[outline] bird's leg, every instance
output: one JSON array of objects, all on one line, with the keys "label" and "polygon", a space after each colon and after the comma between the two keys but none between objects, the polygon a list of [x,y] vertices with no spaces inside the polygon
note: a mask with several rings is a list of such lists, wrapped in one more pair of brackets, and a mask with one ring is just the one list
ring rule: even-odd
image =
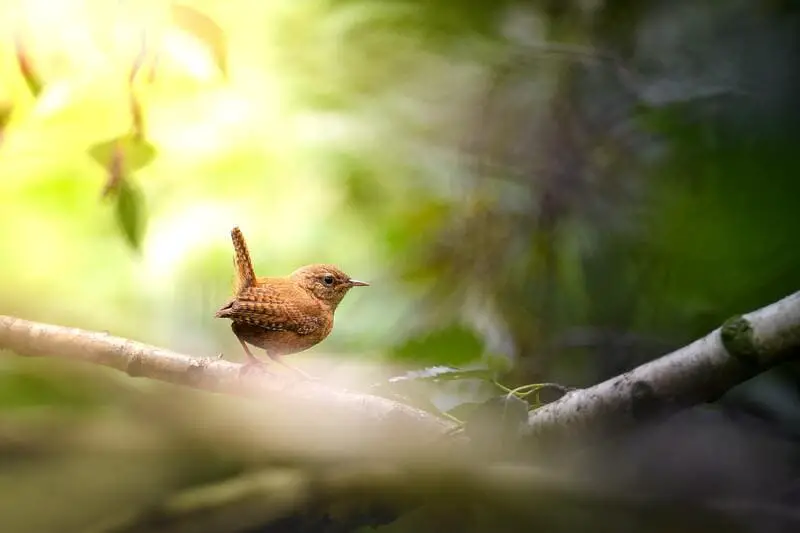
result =
[{"label": "bird's leg", "polygon": [[317,381],[320,379],[307,373],[299,368],[293,366],[287,363],[281,358],[278,356],[270,354],[266,349],[265,351],[266,355],[273,361],[291,370],[301,376],[306,380]]},{"label": "bird's leg", "polygon": [[240,344],[246,356],[247,360],[242,365],[240,371],[240,375],[256,369],[264,373],[272,373],[267,370],[265,362],[254,356],[245,342],[243,332],[240,331],[241,325],[235,322],[231,322],[231,329],[234,335]]},{"label": "bird's leg", "polygon": [[267,368],[267,366],[264,361],[254,356],[244,341],[237,335],[237,339],[240,343],[247,357],[247,361],[243,363],[241,368],[240,373],[246,373],[252,370],[258,370],[267,373],[272,373]]}]

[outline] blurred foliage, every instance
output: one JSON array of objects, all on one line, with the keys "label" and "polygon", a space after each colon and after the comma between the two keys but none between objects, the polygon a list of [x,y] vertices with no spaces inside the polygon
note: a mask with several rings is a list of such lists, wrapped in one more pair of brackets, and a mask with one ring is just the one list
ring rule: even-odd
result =
[{"label": "blurred foliage", "polygon": [[439,363],[456,365],[469,363],[478,360],[483,351],[482,341],[472,330],[457,326],[452,326],[431,332],[424,337],[413,337],[395,349],[396,356],[405,359],[416,360],[424,364],[434,364]]},{"label": "blurred foliage", "polygon": [[[615,374],[700,336],[731,316],[772,302],[800,287],[798,144],[798,12],[791,2],[731,1],[628,2],[289,1],[73,1],[15,0],[0,4],[0,269],[0,313],[100,330],[203,356],[240,353],[227,324],[212,317],[232,289],[230,227],[240,225],[248,239],[258,275],[280,275],[308,262],[334,262],[373,286],[348,296],[338,312],[335,333],[311,353],[296,356],[300,366],[320,360],[332,375],[356,367],[378,368],[376,392],[464,420],[467,429],[501,421],[500,435],[540,402],[532,387],[512,394],[507,387],[549,381],[580,387]],[[79,447],[12,467],[22,488],[3,483],[0,494],[22,490],[13,510],[0,509],[17,531],[78,531],[110,513],[150,504],[184,484],[233,475],[247,461],[213,443],[175,460],[194,440],[159,426],[158,408],[131,407],[145,392],[172,389],[44,361],[23,361],[6,354],[0,360],[0,445],[23,451],[42,433],[67,440],[68,428],[99,436],[100,457]],[[790,368],[781,380],[759,381],[733,396],[781,419],[795,419],[800,406],[785,393],[798,383]],[[54,477],[63,496],[81,474],[85,486],[37,516],[23,498]],[[106,435],[118,431],[130,441],[127,448]],[[118,471],[134,455],[141,464]],[[125,491],[106,494],[122,478]],[[513,415],[496,417],[498,405]]]}]

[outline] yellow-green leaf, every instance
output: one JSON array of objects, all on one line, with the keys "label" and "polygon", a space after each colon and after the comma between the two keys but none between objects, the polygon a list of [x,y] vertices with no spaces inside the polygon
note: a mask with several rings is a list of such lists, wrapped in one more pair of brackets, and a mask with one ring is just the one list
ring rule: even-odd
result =
[{"label": "yellow-green leaf", "polygon": [[209,17],[196,9],[183,5],[173,5],[171,9],[173,23],[179,28],[194,37],[208,49],[223,76],[227,76],[227,38],[220,26]]},{"label": "yellow-green leaf", "polygon": [[117,151],[121,152],[121,160],[119,162],[123,168],[123,172],[133,172],[144,167],[152,161],[156,155],[156,148],[146,140],[137,138],[135,133],[133,133],[107,140],[93,146],[89,151],[90,156],[103,167],[107,169],[114,163]]}]

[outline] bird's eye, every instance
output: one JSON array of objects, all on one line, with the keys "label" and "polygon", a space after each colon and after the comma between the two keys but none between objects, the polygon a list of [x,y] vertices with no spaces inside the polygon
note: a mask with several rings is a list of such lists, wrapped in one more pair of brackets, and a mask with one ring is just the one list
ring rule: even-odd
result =
[{"label": "bird's eye", "polygon": [[330,274],[326,274],[323,278],[323,283],[328,286],[329,286],[333,285],[334,281],[334,277]]}]

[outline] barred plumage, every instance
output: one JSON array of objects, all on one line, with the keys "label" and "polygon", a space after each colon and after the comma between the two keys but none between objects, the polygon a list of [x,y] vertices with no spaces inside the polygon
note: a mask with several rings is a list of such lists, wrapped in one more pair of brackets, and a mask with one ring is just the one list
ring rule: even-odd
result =
[{"label": "barred plumage", "polygon": [[248,364],[262,364],[250,352],[245,342],[264,349],[271,358],[281,362],[277,357],[306,350],[322,341],[332,330],[334,313],[345,294],[354,286],[364,286],[369,284],[352,279],[336,266],[327,264],[308,265],[297,270],[287,277],[259,278],[255,276],[246,242],[240,230],[235,226],[231,232],[235,253],[236,277],[234,297],[216,312],[216,317],[232,319],[232,330],[239,340],[248,358]]}]

